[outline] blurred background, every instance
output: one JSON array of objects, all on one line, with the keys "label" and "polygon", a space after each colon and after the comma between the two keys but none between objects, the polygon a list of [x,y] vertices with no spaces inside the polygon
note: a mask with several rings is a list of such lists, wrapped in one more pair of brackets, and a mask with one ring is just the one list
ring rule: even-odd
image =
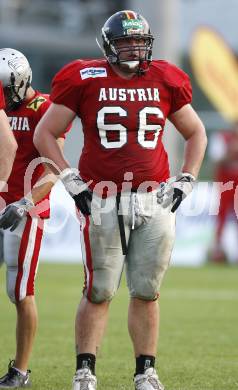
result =
[{"label": "blurred background", "polygon": [[[209,140],[221,130],[231,128],[232,122],[218,111],[204,92],[200,89],[198,80],[192,69],[189,57],[193,34],[201,26],[206,26],[218,32],[225,40],[235,55],[238,47],[237,28],[238,0],[229,0],[229,8],[226,0],[150,0],[146,2],[142,0],[32,0],[0,0],[0,47],[12,47],[23,52],[28,58],[33,70],[33,87],[46,93],[50,91],[52,77],[63,65],[77,58],[94,57],[102,56],[94,38],[100,35],[100,30],[106,19],[115,12],[124,9],[132,9],[139,12],[147,18],[155,38],[153,57],[168,60],[178,65],[189,74],[193,87],[193,106],[205,124]],[[193,265],[202,264],[207,261],[214,242],[216,216],[218,209],[217,191],[213,184],[216,161],[216,147],[212,147],[213,152],[207,152],[200,176],[201,181],[190,198],[181,207],[177,224],[177,237],[173,260],[174,264]],[[66,254],[73,261],[80,261],[80,244],[74,237],[78,227],[78,222],[75,216],[72,202],[58,183],[52,194],[52,219],[48,225],[41,256],[43,260],[64,261]],[[172,126],[168,125],[165,133],[165,143],[169,154],[172,174],[178,173],[182,162],[183,143],[180,137],[176,135]],[[220,244],[228,262],[237,263],[237,242],[236,219],[229,216]],[[78,158],[83,141],[79,120],[76,120],[73,129],[66,140],[65,153],[72,166],[77,167]],[[218,141],[212,141],[215,146]],[[219,64],[220,58],[215,59]]]}]

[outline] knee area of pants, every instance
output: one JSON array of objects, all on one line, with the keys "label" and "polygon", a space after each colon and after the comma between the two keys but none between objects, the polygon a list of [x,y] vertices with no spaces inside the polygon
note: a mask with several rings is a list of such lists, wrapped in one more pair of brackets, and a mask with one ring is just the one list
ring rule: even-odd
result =
[{"label": "knee area of pants", "polygon": [[110,302],[114,296],[115,295],[115,291],[112,291],[107,289],[97,290],[94,288],[93,288],[91,293],[89,297],[89,298],[92,303],[97,303]]},{"label": "knee area of pants", "polygon": [[153,301],[157,299],[160,285],[160,281],[157,280],[159,279],[148,279],[144,278],[139,285],[137,282],[137,284],[133,286],[131,284],[130,289],[130,296],[134,298],[136,298],[147,301]]},{"label": "knee area of pants", "polygon": [[15,289],[16,288],[7,288],[7,294],[9,298],[10,301],[14,304],[18,303],[24,300],[28,295],[23,295],[18,298],[16,298]]},{"label": "knee area of pants", "polygon": [[139,294],[135,292],[136,293],[130,294],[131,298],[136,298],[140,300],[150,302],[155,301],[157,300],[159,296],[159,292],[157,292],[153,295],[148,295],[142,294],[144,295],[140,294]]},{"label": "knee area of pants", "polygon": [[158,295],[158,291],[156,290],[135,290],[130,292],[130,296],[133,298],[136,298],[147,301],[153,301],[157,299]]}]

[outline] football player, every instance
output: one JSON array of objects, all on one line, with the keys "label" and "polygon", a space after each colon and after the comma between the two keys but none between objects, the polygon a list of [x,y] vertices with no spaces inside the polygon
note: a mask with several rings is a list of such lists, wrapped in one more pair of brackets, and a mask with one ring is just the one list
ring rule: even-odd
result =
[{"label": "football player", "polygon": [[17,147],[17,144],[15,139],[10,128],[8,119],[4,111],[5,105],[4,96],[2,86],[0,81],[0,191],[4,187],[9,176],[10,175]]},{"label": "football player", "polygon": [[[49,193],[54,181],[52,174],[47,178],[47,169],[43,166],[38,152],[33,143],[33,138],[35,127],[50,105],[49,96],[33,89],[31,85],[32,77],[32,72],[27,59],[21,52],[10,48],[0,49],[0,79],[3,85],[6,104],[6,110],[18,147],[12,171],[8,181],[8,188],[0,192],[2,213],[0,217],[0,262],[5,261],[7,269],[7,292],[10,299],[15,305],[17,313],[16,338],[16,354],[14,360],[10,362],[8,372],[0,380],[0,389],[28,387],[30,383],[28,365],[37,326],[37,310],[34,295],[34,284],[38,263],[38,259],[44,228],[44,219],[49,217],[50,213],[49,206]],[[62,133],[56,141],[61,151],[64,141],[64,134]],[[24,184],[30,181],[30,188]],[[33,161],[35,165],[29,170]]]},{"label": "football player", "polygon": [[[207,141],[204,126],[191,106],[192,92],[189,77],[179,68],[165,61],[152,59],[153,37],[148,24],[144,17],[133,11],[120,11],[110,17],[102,28],[102,40],[105,59],[77,60],[64,67],[54,78],[51,93],[52,105],[38,125],[34,137],[35,144],[42,155],[52,160],[61,170],[60,178],[84,216],[82,248],[85,271],[85,289],[76,317],[76,373],[73,380],[73,390],[83,389],[94,390],[98,386],[95,372],[96,352],[101,342],[107,321],[109,304],[118,289],[124,265],[126,269],[127,282],[130,294],[128,325],[135,356],[135,370],[134,383],[137,390],[163,389],[155,368],[159,321],[158,300],[160,285],[169,263],[174,240],[175,226],[175,212],[182,200],[191,192],[204,156]],[[56,141],[76,115],[81,118],[84,136],[84,145],[80,159],[78,175],[71,169],[61,153]],[[185,139],[184,162],[176,178],[166,182],[170,175],[167,155],[161,141],[167,117]]]}]

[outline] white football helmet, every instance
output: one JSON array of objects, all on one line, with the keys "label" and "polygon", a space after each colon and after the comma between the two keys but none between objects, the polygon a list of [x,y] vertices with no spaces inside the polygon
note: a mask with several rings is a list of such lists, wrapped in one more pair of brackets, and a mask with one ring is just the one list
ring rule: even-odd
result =
[{"label": "white football helmet", "polygon": [[20,52],[14,49],[8,48],[0,49],[0,79],[2,83],[4,90],[5,97],[7,110],[16,109],[22,102],[26,96],[26,92],[30,85],[32,80],[32,72],[28,61],[26,57]]}]

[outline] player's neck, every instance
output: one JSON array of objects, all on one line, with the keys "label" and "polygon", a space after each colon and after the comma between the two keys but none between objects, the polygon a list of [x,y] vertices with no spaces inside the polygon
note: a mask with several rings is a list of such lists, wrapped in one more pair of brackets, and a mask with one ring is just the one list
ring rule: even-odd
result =
[{"label": "player's neck", "polygon": [[116,74],[122,78],[129,80],[133,78],[137,73],[137,70],[136,70],[132,72],[128,72],[124,71],[117,65],[115,65],[111,64],[111,66],[113,70]]}]

